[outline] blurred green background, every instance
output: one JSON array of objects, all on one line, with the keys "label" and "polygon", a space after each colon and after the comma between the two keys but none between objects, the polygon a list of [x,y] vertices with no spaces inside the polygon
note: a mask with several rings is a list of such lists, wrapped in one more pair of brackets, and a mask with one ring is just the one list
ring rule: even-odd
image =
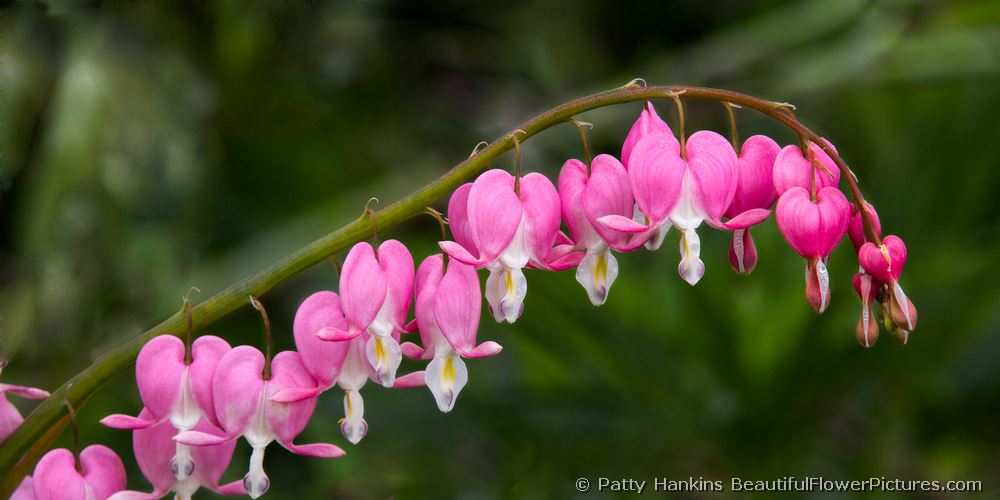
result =
[{"label": "blurred green background", "polygon": [[[643,77],[652,84],[685,83],[725,87],[797,105],[799,118],[833,141],[857,173],[886,230],[906,239],[910,255],[903,283],[920,311],[920,324],[905,349],[886,335],[869,351],[853,339],[860,305],[849,284],[857,264],[847,242],[832,257],[833,304],[820,318],[804,302],[803,263],[783,242],[772,221],[754,230],[761,261],[751,277],[736,277],[727,265],[728,234],[701,230],[707,275],[694,289],[677,277],[676,233],[658,251],[619,256],[621,275],[604,307],[593,308],[571,273],[530,272],[525,316],[513,326],[499,326],[484,316],[479,339],[495,339],[506,348],[498,358],[470,361],[470,381],[452,414],[439,413],[426,389],[389,391],[371,384],[363,391],[371,433],[358,447],[345,442],[336,423],[343,411],[339,392],[324,395],[302,441],[332,441],[348,449],[346,458],[326,461],[296,456],[272,445],[266,461],[274,498],[568,498],[577,477],[752,479],[821,475],[828,478],[983,479],[986,498],[1000,496],[1000,265],[1000,174],[995,147],[1000,137],[1000,1],[858,0],[660,2],[539,0],[501,4],[375,1],[287,4],[228,2],[13,2],[0,9],[0,320],[5,381],[54,389],[105,351],[178,310],[187,287],[199,286],[202,299],[357,216],[370,196],[393,202],[463,159],[478,141],[492,139],[531,115],[567,100]],[[150,489],[132,460],[130,434],[101,427],[96,420],[111,412],[137,413],[140,407],[130,370],[99,392],[80,414],[83,443],[107,443],[123,454],[133,489]],[[281,285],[265,297],[281,349],[291,347],[290,324],[298,302],[315,290],[336,288],[336,269],[325,262]],[[564,159],[581,154],[575,129],[560,125],[525,144],[525,167],[555,177]],[[596,151],[616,154],[640,103],[587,112]],[[406,242],[418,260],[436,250],[437,223],[423,216],[383,234]],[[247,306],[209,329],[235,343],[259,344],[260,318]],[[689,127],[725,131],[725,114],[718,104],[688,101]],[[742,134],[767,133],[786,145],[796,138],[750,111],[737,111]],[[240,443],[226,479],[244,474],[249,448]],[[660,102],[661,114],[675,123],[668,102]],[[11,398],[26,414],[34,403]],[[509,154],[495,164],[509,169]]]}]

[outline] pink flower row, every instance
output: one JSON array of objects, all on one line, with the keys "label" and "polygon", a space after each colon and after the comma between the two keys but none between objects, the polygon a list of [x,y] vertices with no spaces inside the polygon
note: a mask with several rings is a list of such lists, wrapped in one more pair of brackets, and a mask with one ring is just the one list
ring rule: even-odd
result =
[{"label": "pink flower row", "polygon": [[[538,172],[518,178],[502,170],[490,170],[454,191],[447,210],[454,240],[439,243],[444,253],[428,256],[414,272],[414,260],[404,244],[391,239],[376,247],[360,242],[349,251],[340,276],[340,294],[325,290],[311,295],[299,307],[292,327],[297,351],[280,352],[271,362],[253,346],[234,347],[215,336],[202,336],[189,347],[172,335],[154,338],[143,347],[136,364],[137,384],[144,406],[138,417],[113,415],[101,420],[105,425],[133,431],[134,452],[141,470],[154,486],[151,493],[124,491],[124,470],[118,457],[106,447],[92,446],[76,457],[66,449],[48,453],[14,496],[21,499],[157,498],[171,491],[186,499],[202,486],[220,493],[261,496],[270,485],[263,468],[264,450],[273,440],[297,454],[331,458],[345,454],[335,444],[294,444],[311,417],[319,395],[336,385],[345,391],[342,433],[352,443],[358,443],[368,431],[360,389],[370,379],[386,387],[428,386],[440,410],[449,412],[469,378],[463,358],[489,357],[501,351],[501,345],[491,341],[476,345],[483,297],[476,269],[488,269],[484,296],[496,321],[513,323],[523,313],[528,284],[522,269],[564,270],[576,267],[576,277],[595,306],[604,303],[619,271],[612,251],[627,252],[641,247],[657,250],[671,226],[680,233],[680,276],[694,286],[705,272],[697,229],[702,223],[733,233],[728,261],[736,273],[752,272],[758,256],[749,228],[769,218],[774,202],[778,227],[789,245],[806,260],[806,298],[815,311],[823,313],[830,300],[827,258],[846,233],[851,236],[861,267],[853,282],[864,307],[856,331],[860,343],[869,347],[879,335],[872,305],[878,301],[885,326],[903,342],[916,323],[916,311],[898,283],[907,253],[901,238],[890,235],[877,242],[866,241],[861,217],[837,188],[841,171],[818,145],[782,147],[761,134],[749,138],[737,149],[716,132],[700,131],[680,141],[649,103],[625,138],[620,160],[602,153],[588,165],[576,159],[565,162],[556,185]],[[219,485],[240,435],[252,446],[249,470],[242,481]],[[402,356],[430,361],[425,370],[396,377]],[[422,346],[401,341],[401,334],[419,331]],[[881,229],[874,208],[866,206],[879,237]],[[415,320],[406,321],[413,301]],[[559,232],[563,220],[570,235]]]}]

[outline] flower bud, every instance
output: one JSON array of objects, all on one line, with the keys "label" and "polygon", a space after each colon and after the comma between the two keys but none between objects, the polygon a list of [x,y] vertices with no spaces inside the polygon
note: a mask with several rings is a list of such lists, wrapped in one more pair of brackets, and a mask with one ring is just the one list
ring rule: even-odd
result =
[{"label": "flower bud", "polygon": [[869,348],[873,346],[878,339],[879,334],[879,330],[877,322],[871,313],[871,309],[867,306],[864,306],[860,317],[856,326],[856,337],[859,343],[864,347]]}]

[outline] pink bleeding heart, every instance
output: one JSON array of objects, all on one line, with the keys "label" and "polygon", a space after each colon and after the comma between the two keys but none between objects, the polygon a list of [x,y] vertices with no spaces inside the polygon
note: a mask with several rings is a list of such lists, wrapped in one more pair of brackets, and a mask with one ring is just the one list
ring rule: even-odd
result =
[{"label": "pink bleeding heart", "polygon": [[122,460],[109,448],[102,445],[90,445],[80,453],[79,459],[80,471],[76,469],[77,463],[73,453],[66,449],[54,449],[45,454],[36,465],[32,478],[31,485],[36,500],[103,500],[126,487],[126,473]]},{"label": "pink bleeding heart", "polygon": [[300,305],[296,313],[293,324],[293,333],[296,347],[306,368],[317,383],[316,388],[302,389],[293,389],[277,393],[272,401],[288,403],[315,396],[333,386],[336,382],[352,344],[348,341],[335,342],[323,341],[319,337],[325,333],[333,331],[346,331],[348,327],[342,311],[339,297],[336,293],[329,291],[320,291],[309,296]]},{"label": "pink bleeding heart", "polygon": [[[172,471],[172,458],[176,444],[173,438],[177,433],[177,429],[165,422],[150,427],[133,431],[133,450],[140,469],[153,486],[154,491],[150,493],[131,491],[123,491],[115,494],[110,500],[121,500],[147,498],[160,498],[170,492],[175,492],[179,498],[190,498],[199,488],[204,487],[221,494],[240,495],[246,494],[241,481],[220,485],[220,479],[231,461],[235,446],[235,441],[229,441],[213,446],[194,447],[190,450],[191,458],[195,466],[190,476],[182,481],[178,481]],[[193,430],[221,437],[225,435],[222,431],[203,419]],[[147,409],[143,409],[138,417],[150,420],[154,419]]]},{"label": "pink bleeding heart", "polygon": [[631,183],[628,174],[618,160],[609,155],[603,154],[595,157],[591,163],[589,175],[586,166],[578,160],[569,160],[564,164],[559,177],[559,190],[563,217],[569,229],[573,241],[579,248],[596,248],[603,245],[619,248],[624,247],[627,241],[627,235],[611,230],[596,221],[601,218],[610,214],[628,218],[632,215],[634,201],[631,190]]},{"label": "pink bleeding heart", "polygon": [[845,235],[850,215],[850,204],[840,191],[832,187],[826,187],[819,190],[815,202],[811,200],[809,192],[804,188],[795,186],[780,196],[776,209],[776,220],[780,231],[791,247],[801,256],[807,259],[828,256],[836,245]]},{"label": "pink bleeding heart", "polygon": [[[814,181],[816,191],[826,187],[837,187],[840,177],[840,171],[835,162],[816,143],[810,143],[808,149],[817,163],[810,162],[803,154],[801,148],[795,145],[790,145],[783,148],[776,157],[773,170],[773,181],[776,192],[779,196],[791,188],[798,186],[808,190],[812,188]],[[836,152],[832,144],[824,139],[825,143]]]},{"label": "pink bleeding heart", "polygon": [[265,364],[264,354],[251,346],[240,346],[233,349],[221,360],[213,383],[216,411],[225,437],[198,431],[181,432],[174,437],[175,441],[194,446],[216,445],[243,435],[253,449],[249,470],[242,484],[253,499],[263,494],[269,488],[269,480],[263,470],[263,453],[266,446],[275,440],[291,452],[302,455],[326,458],[334,458],[344,455],[343,450],[333,444],[320,443],[299,445],[292,442],[305,427],[311,417],[316,404],[316,398],[308,398],[292,403],[277,403],[270,400],[274,394],[286,389],[315,387],[316,383],[304,365],[300,353],[289,351],[280,352],[271,363],[271,379],[264,381],[262,374]]},{"label": "pink bleeding heart", "polygon": [[906,261],[907,255],[906,246],[902,239],[895,235],[889,235],[882,239],[882,246],[880,247],[870,242],[863,244],[858,253],[859,262],[865,271],[883,283],[892,283],[898,281]]}]

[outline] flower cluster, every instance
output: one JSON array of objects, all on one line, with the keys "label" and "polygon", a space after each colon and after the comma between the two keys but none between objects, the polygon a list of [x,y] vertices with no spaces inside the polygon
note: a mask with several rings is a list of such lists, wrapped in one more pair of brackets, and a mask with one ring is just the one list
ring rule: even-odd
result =
[{"label": "flower cluster", "polygon": [[[271,356],[249,346],[232,347],[221,338],[206,335],[188,344],[172,336],[155,337],[144,346],[136,361],[136,381],[144,407],[138,416],[110,415],[101,421],[108,426],[132,431],[136,461],[153,486],[152,493],[124,492],[124,474],[120,459],[104,447],[92,446],[76,457],[66,449],[49,452],[22,487],[22,498],[155,498],[171,492],[188,499],[201,486],[223,494],[263,495],[270,484],[263,467],[264,451],[273,440],[297,454],[331,458],[345,454],[334,444],[294,444],[311,417],[319,396],[336,385],[345,392],[341,431],[355,445],[368,433],[361,390],[368,380],[388,388],[427,386],[441,412],[450,412],[470,376],[464,360],[494,356],[503,348],[493,341],[476,344],[483,299],[478,270],[486,269],[485,299],[494,320],[513,324],[523,313],[528,286],[524,268],[554,271],[576,268],[576,278],[594,305],[604,304],[620,270],[614,252],[658,249],[672,226],[679,234],[679,275],[693,286],[705,275],[698,231],[702,224],[732,233],[728,264],[740,275],[752,272],[759,258],[750,230],[774,213],[779,230],[793,250],[806,260],[805,299],[820,314],[828,307],[831,295],[827,261],[835,246],[849,233],[861,267],[853,282],[863,306],[856,337],[867,348],[878,338],[876,311],[891,334],[905,344],[918,316],[898,281],[907,257],[904,242],[894,234],[883,238],[878,217],[871,205],[852,205],[838,188],[841,169],[827,153],[834,147],[809,142],[783,147],[768,137],[756,135],[739,144],[733,124],[733,141],[705,129],[685,137],[682,113],[678,137],[648,102],[626,137],[619,158],[604,153],[586,161],[571,159],[564,163],[556,186],[542,174],[489,170],[452,193],[447,212],[453,240],[438,243],[443,252],[426,257],[416,269],[410,251],[399,241],[389,240],[375,246],[362,242],[351,248],[340,271],[339,292],[319,291],[302,301],[292,327],[296,350]],[[221,485],[220,479],[231,460],[236,438],[243,436],[252,448],[249,469],[242,481]],[[424,370],[397,376],[403,356],[428,362]],[[78,496],[52,496],[57,485],[70,485]],[[2,385],[3,390],[34,397],[34,392]],[[268,336],[271,330],[261,304],[250,298],[263,315]],[[419,344],[401,338],[419,331]],[[10,412],[0,395],[0,418]],[[569,235],[559,230],[564,221]]]}]

